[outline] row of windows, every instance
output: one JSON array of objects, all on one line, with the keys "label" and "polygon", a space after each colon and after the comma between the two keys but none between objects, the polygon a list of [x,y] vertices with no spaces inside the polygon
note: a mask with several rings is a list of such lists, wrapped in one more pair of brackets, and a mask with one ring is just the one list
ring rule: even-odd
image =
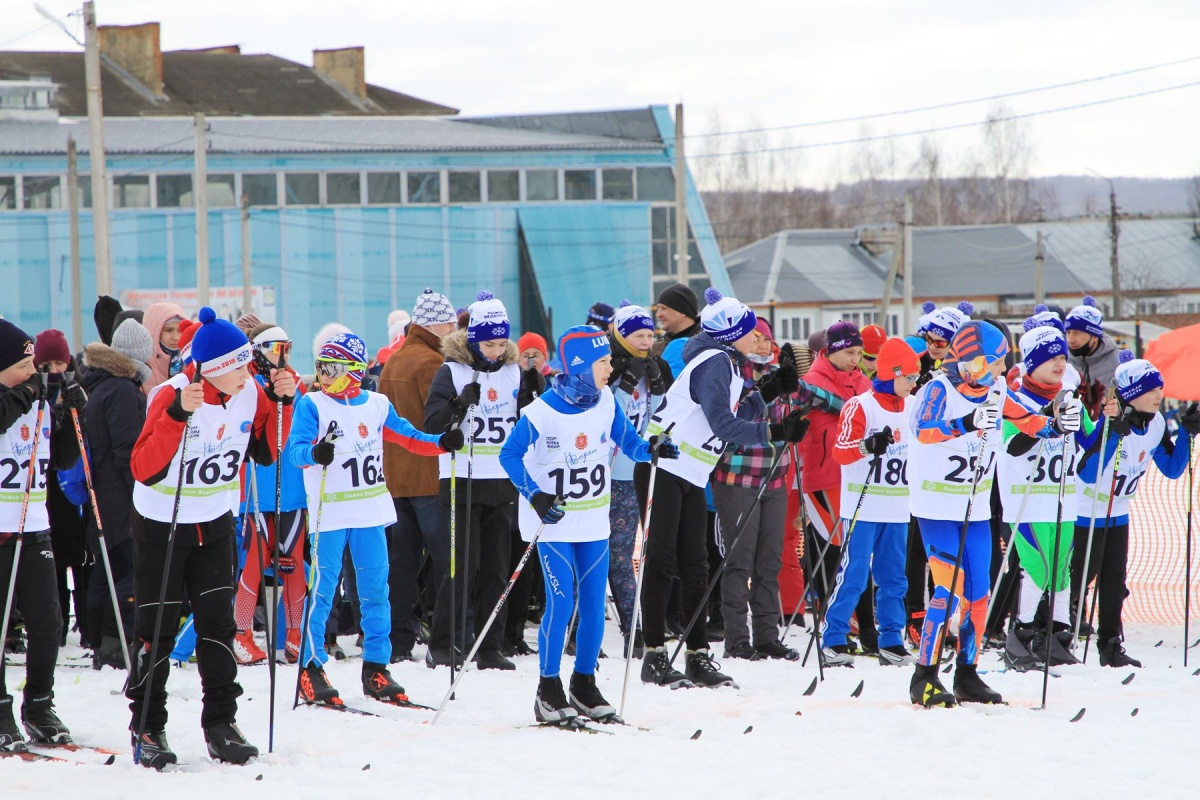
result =
[{"label": "row of windows", "polygon": [[[238,206],[237,198],[246,195],[253,206],[427,205],[519,202],[593,201],[673,202],[675,191],[673,170],[668,167],[629,168],[577,169],[417,170],[381,172],[307,172],[208,174],[207,179],[208,204],[213,208]],[[111,176],[113,208],[176,208],[193,206],[193,176],[189,174],[128,174]],[[61,175],[0,176],[0,211],[58,209],[64,206],[62,195],[66,181]],[[91,207],[90,175],[79,176],[79,207]]]}]

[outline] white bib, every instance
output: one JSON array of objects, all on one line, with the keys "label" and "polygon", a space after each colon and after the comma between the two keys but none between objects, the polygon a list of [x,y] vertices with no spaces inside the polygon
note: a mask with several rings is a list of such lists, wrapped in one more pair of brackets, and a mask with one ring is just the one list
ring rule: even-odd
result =
[{"label": "white bib", "polygon": [[0,438],[0,532],[16,533],[20,526],[20,515],[26,486],[29,480],[30,464],[35,438],[37,438],[37,454],[24,528],[25,532],[40,532],[50,528],[46,504],[47,496],[47,471],[50,461],[50,408],[43,413],[41,434],[35,437],[38,405],[36,401],[32,408],[16,420]]},{"label": "white bib", "polygon": [[318,434],[323,438],[332,421],[339,436],[334,442],[334,459],[326,471],[324,493],[320,495],[322,470],[318,465],[303,469],[303,475],[308,501],[310,525],[316,524],[319,497],[323,499],[322,524],[325,528],[361,528],[392,525],[396,520],[394,506],[386,486],[383,467],[383,430],[391,403],[385,396],[372,392],[363,392],[366,402],[356,405],[348,405],[319,392],[308,393],[318,412]]},{"label": "white bib", "polygon": [[908,423],[912,407],[912,397],[905,398],[904,408],[899,411],[887,411],[880,405],[873,392],[869,391],[850,400],[844,408],[845,419],[849,419],[855,405],[862,408],[866,422],[863,439],[887,427],[900,434],[900,441],[892,443],[884,455],[877,457],[869,455],[849,465],[843,465],[841,469],[841,514],[848,519],[852,518],[865,484],[867,488],[857,519],[872,522],[907,522],[910,516],[907,467],[911,441],[913,437]]},{"label": "white bib", "polygon": [[[1053,522],[1057,519],[1059,484],[1063,477],[1063,457],[1065,436],[1039,440],[1025,455],[1015,457],[1005,452],[1000,452],[997,476],[1000,485],[1004,523],[1038,523]],[[1074,520],[1076,516],[1076,448],[1072,441],[1073,451],[1067,461],[1067,482],[1063,494],[1062,520]],[[1042,407],[1035,400],[1017,391],[1018,401],[1029,410],[1039,414]],[[1025,500],[1026,488],[1029,487],[1029,499]]]},{"label": "white bib", "polygon": [[[639,435],[645,437],[650,420],[651,404],[652,400],[646,378],[641,378],[631,394],[621,393],[622,397],[626,398],[626,403],[623,412]],[[613,479],[629,481],[633,479],[634,463],[623,452],[618,451],[614,458],[613,467]],[[620,403],[618,399],[618,408]]]},{"label": "white bib", "polygon": [[736,409],[743,383],[743,379],[727,354],[717,349],[710,349],[702,352],[689,362],[667,392],[662,402],[651,418],[647,433],[652,436],[661,434],[674,423],[670,436],[681,452],[678,460],[661,460],[658,467],[701,488],[706,485],[727,444],[713,433],[701,406],[691,399],[691,376],[699,365],[714,357],[725,358],[731,365],[730,410]]},{"label": "white bib", "polygon": [[[465,459],[470,451],[472,458],[471,477],[478,479],[508,479],[499,461],[499,454],[520,414],[516,397],[520,387],[521,371],[517,364],[508,364],[493,372],[479,372],[477,379],[480,385],[480,403],[470,408],[461,426],[467,438],[467,443],[459,454],[459,478],[465,477]],[[474,371],[470,365],[447,361],[446,366],[450,369],[456,394],[472,382]],[[439,454],[439,475],[443,480],[450,477],[450,454]]]},{"label": "white bib", "polygon": [[1153,461],[1152,453],[1162,440],[1167,425],[1164,418],[1160,412],[1149,424],[1144,434],[1133,433],[1120,439],[1120,458],[1115,483],[1113,479],[1114,458],[1110,460],[1101,474],[1095,486],[1084,483],[1082,477],[1078,477],[1082,499],[1078,508],[1079,516],[1090,516],[1093,502],[1098,486],[1099,496],[1096,505],[1096,519],[1103,519],[1107,510],[1110,490],[1113,496],[1111,518],[1128,515],[1132,497],[1136,494],[1139,483]]},{"label": "white bib", "polygon": [[[611,430],[616,413],[620,413],[610,390],[605,388],[597,405],[578,414],[565,414],[555,411],[541,397],[526,407],[523,414],[538,432],[538,437],[523,459],[526,468],[541,489],[549,494],[557,494],[565,499],[565,516],[554,525],[547,525],[540,536],[542,541],[581,542],[608,539],[610,531],[609,520],[612,442]],[[531,541],[541,522],[530,503],[523,498],[518,502],[520,531],[524,541]]]},{"label": "white bib", "polygon": [[[232,510],[235,514],[239,504],[240,468],[245,457],[258,401],[258,388],[252,377],[248,378],[241,391],[224,405],[203,403],[192,415],[185,429],[186,448],[178,523],[198,523],[211,521]],[[180,450],[177,448],[164,478],[151,487],[136,481],[133,494],[134,506],[143,517],[163,522],[171,522],[175,493],[180,473]],[[180,373],[160,385],[172,391],[186,387],[191,382],[187,375]]]},{"label": "white bib", "polygon": [[[983,458],[984,468],[975,492],[970,521],[988,520],[991,515],[989,499],[996,465],[996,457],[1002,438],[998,420],[996,428],[988,431],[985,442],[982,431],[973,431],[937,444],[925,444],[916,440],[916,426],[919,421],[914,413],[912,420],[913,444],[909,452],[910,508],[913,516],[934,519],[962,521],[965,517],[979,458]],[[947,400],[942,419],[949,420],[973,414],[978,405],[963,397],[944,375],[940,374],[919,390],[913,408],[920,409],[926,393],[936,386],[945,391]]]}]

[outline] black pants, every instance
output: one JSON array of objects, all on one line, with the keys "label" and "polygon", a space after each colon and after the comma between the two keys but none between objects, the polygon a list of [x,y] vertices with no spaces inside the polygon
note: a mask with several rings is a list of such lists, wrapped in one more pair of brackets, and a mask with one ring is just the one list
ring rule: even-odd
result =
[{"label": "black pants", "polygon": [[[1081,585],[1097,577],[1098,603],[1098,621],[1096,627],[1096,634],[1099,644],[1121,636],[1123,631],[1121,618],[1124,600],[1128,594],[1126,583],[1128,548],[1128,524],[1105,526],[1104,520],[1097,519],[1087,577],[1083,578],[1083,563],[1087,546],[1088,528],[1076,525],[1071,567],[1072,599],[1078,599]],[[1093,600],[1089,596],[1084,613],[1085,622]]]},{"label": "black pants", "polygon": [[[536,553],[533,553],[527,561],[506,601],[506,610],[496,624],[503,624],[505,629],[504,640],[505,644],[512,646],[524,640],[524,634],[529,612],[530,599],[535,585],[541,582],[541,565]],[[519,526],[514,526],[510,547],[510,572],[514,570],[529,545],[520,537]]]},{"label": "black pants", "polygon": [[[14,604],[23,616],[27,637],[26,680],[24,690],[26,697],[43,697],[52,693],[54,682],[54,671],[62,634],[63,624],[57,589],[56,573],[49,531],[24,534],[16,580]],[[0,608],[5,601],[16,549],[16,540],[14,536],[0,546]],[[5,667],[0,666],[0,694],[7,695]]]},{"label": "black pants", "polygon": [[[91,573],[88,591],[88,635],[94,647],[99,647],[103,637],[118,637],[117,617],[114,611],[102,557],[97,554],[96,563]],[[113,580],[120,605],[119,611],[126,636],[133,638],[133,562],[134,546],[132,540],[127,540],[108,548],[109,561],[112,568]],[[98,539],[93,542],[94,549],[100,546]]]},{"label": "black pants", "polygon": [[[659,468],[655,477],[654,500],[646,546],[641,609],[643,636],[646,647],[662,647],[666,642],[665,622],[673,578],[679,577],[682,600],[682,617],[688,621],[699,612],[696,622],[685,641],[689,651],[708,648],[706,610],[701,607],[709,572],[707,536],[708,514],[704,489]],[[635,464],[634,481],[640,506],[645,507],[649,489],[650,464]]]},{"label": "black pants", "polygon": [[435,495],[424,497],[403,497],[393,498],[398,521],[389,530],[389,589],[392,622],[391,633],[393,655],[411,651],[415,645],[418,623],[413,612],[419,593],[418,580],[423,562],[422,552],[428,553],[427,580],[439,585],[444,577],[449,561],[449,543],[447,535],[446,508]]},{"label": "black pants", "polygon": [[[452,582],[448,573],[442,578],[435,608],[430,646],[436,648],[450,648],[452,640],[467,648],[465,632],[459,630],[463,612],[461,599],[464,578],[469,588],[469,599],[477,634],[497,603],[509,577],[510,542],[515,504],[511,502],[493,506],[474,504],[468,508],[463,502],[458,502],[456,512],[457,539],[455,550],[455,578]],[[504,635],[504,617],[502,613],[481,644],[480,651],[500,651]],[[450,618],[450,592],[454,592],[456,621]],[[468,530],[470,538],[468,565],[466,554]]]},{"label": "black pants", "polygon": [[915,613],[924,614],[926,606],[926,591],[930,581],[927,569],[927,558],[918,523],[914,517],[909,523],[906,571],[908,588],[905,599],[906,611],[910,620]]},{"label": "black pants", "polygon": [[[167,679],[170,671],[169,658],[179,626],[181,600],[185,591],[190,601],[196,633],[196,654],[203,692],[202,727],[235,721],[237,707],[236,698],[243,693],[237,679],[237,664],[231,647],[236,631],[233,604],[237,559],[232,516],[228,513],[214,521],[203,524],[203,546],[175,544],[169,569],[166,560],[168,524],[134,514],[134,575],[136,636],[143,648],[126,688],[132,714],[131,730],[138,730],[146,691],[146,675],[153,674],[146,730],[163,731],[167,721]],[[164,574],[167,582],[161,626],[156,630],[154,626]],[[150,658],[151,642],[157,640],[156,663],[151,671]]]}]

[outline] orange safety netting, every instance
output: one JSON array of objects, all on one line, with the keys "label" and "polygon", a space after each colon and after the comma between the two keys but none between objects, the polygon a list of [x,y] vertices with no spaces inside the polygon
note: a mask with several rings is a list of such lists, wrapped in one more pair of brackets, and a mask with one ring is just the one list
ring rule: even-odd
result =
[{"label": "orange safety netting", "polygon": [[[1131,508],[1128,571],[1127,582],[1130,594],[1125,603],[1123,618],[1128,623],[1182,625],[1184,618],[1188,477],[1187,472],[1178,480],[1168,480],[1152,464],[1143,478]],[[1200,600],[1197,596],[1200,582],[1200,519],[1193,518],[1191,616],[1193,630],[1200,631]],[[1200,472],[1200,450],[1196,451],[1193,464],[1194,471]],[[1194,506],[1193,516],[1200,514],[1200,507]]]}]

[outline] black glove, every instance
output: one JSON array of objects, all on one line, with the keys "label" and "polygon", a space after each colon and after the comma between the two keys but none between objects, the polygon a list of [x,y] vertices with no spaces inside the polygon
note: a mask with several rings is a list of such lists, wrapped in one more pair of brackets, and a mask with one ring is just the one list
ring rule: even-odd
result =
[{"label": "black glove", "polygon": [[24,413],[28,412],[42,395],[42,376],[36,373],[24,382],[14,387],[10,391],[18,398]]},{"label": "black glove", "polygon": [[465,437],[461,428],[455,427],[449,430],[440,437],[438,441],[439,446],[445,451],[449,452],[461,450],[465,443]]},{"label": "black glove", "polygon": [[477,382],[472,382],[464,387],[459,395],[452,401],[456,409],[463,412],[467,411],[470,407],[476,405],[480,402],[481,394],[481,385]]},{"label": "black glove", "polygon": [[533,402],[534,399],[544,391],[545,385],[542,375],[536,368],[531,367],[522,371],[519,391],[517,397],[518,407],[523,408]]},{"label": "black glove", "polygon": [[780,389],[776,377],[779,371],[766,373],[754,385],[758,391],[763,401],[768,404],[777,399],[780,394]]},{"label": "black glove", "polygon": [[780,441],[792,443],[796,443],[802,440],[808,429],[810,422],[801,410],[792,411],[781,423],[771,423],[769,427],[771,441]]},{"label": "black glove", "polygon": [[1190,436],[1195,436],[1200,433],[1200,405],[1193,403],[1185,410],[1179,414],[1179,423]]},{"label": "black glove", "polygon": [[544,524],[551,525],[556,523],[564,517],[565,513],[564,509],[558,504],[560,499],[544,492],[536,492],[530,500],[532,506],[540,519]]},{"label": "black glove", "polygon": [[1126,405],[1117,416],[1109,420],[1110,429],[1110,433],[1119,436],[1127,436],[1131,434],[1133,426],[1133,410]]},{"label": "black glove", "polygon": [[675,460],[679,458],[680,452],[678,446],[673,443],[669,436],[664,434],[652,436],[647,440],[653,457],[661,459],[671,460]]},{"label": "black glove", "polygon": [[885,426],[885,428],[863,439],[861,445],[861,449],[866,454],[877,455],[881,455],[885,454],[888,448],[893,442],[893,433],[890,426]]},{"label": "black glove", "polygon": [[646,359],[645,370],[649,390],[652,395],[661,395],[665,394],[666,388],[663,373],[663,367],[666,366],[661,357],[652,355]]},{"label": "black glove", "polygon": [[777,373],[781,394],[788,394],[796,392],[799,387],[799,375],[795,363],[795,356],[791,343],[786,343],[782,348],[778,359],[780,367]]},{"label": "black glove", "polygon": [[83,411],[86,406],[88,400],[88,396],[80,384],[72,381],[63,386],[60,393],[60,403],[64,408],[79,411]]},{"label": "black glove", "polygon": [[328,467],[333,462],[335,453],[334,444],[327,439],[324,439],[313,446],[311,455],[314,462],[324,467]]}]

